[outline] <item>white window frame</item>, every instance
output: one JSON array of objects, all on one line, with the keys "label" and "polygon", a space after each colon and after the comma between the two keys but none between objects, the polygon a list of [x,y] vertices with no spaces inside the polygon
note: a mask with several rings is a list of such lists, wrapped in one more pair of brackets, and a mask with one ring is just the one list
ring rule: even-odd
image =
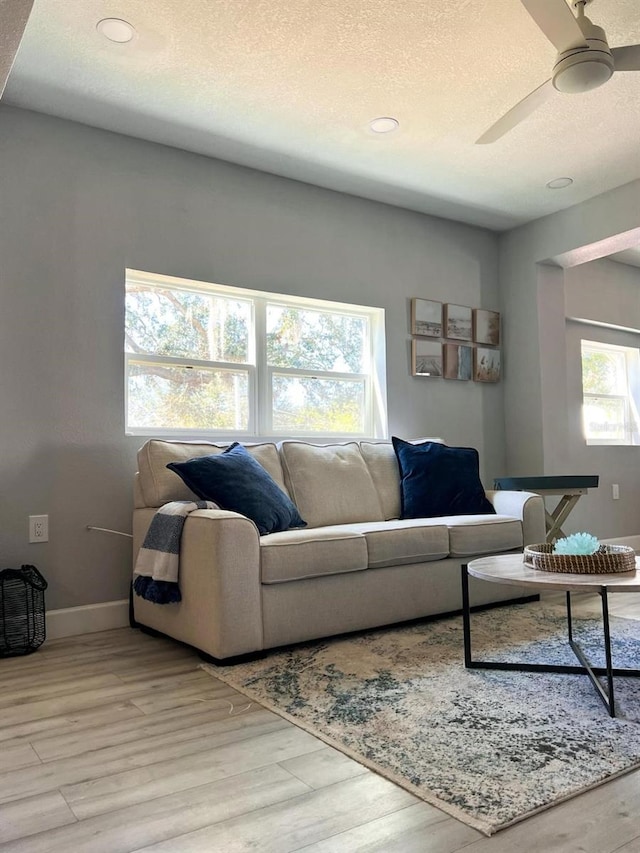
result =
[{"label": "white window frame", "polygon": [[[126,284],[141,284],[147,287],[168,288],[251,301],[253,333],[249,338],[248,362],[232,362],[205,361],[184,357],[125,352],[125,434],[168,438],[182,438],[207,437],[216,440],[279,440],[290,438],[333,441],[388,438],[386,394],[385,309],[254,290],[227,285],[212,284],[128,269],[126,269]],[[128,423],[129,399],[129,365],[138,363],[167,364],[223,370],[246,371],[248,375],[249,418],[247,430],[131,427]],[[361,317],[367,321],[367,337],[365,341],[365,354],[371,370],[367,373],[354,373],[331,371],[317,371],[268,365],[266,359],[266,306],[274,304],[291,308]],[[274,374],[359,382],[365,385],[364,429],[358,432],[343,433],[297,430],[293,433],[275,431],[272,421],[272,378]]]},{"label": "white window frame", "polygon": [[626,388],[626,393],[593,393],[584,391],[584,381],[582,385],[583,413],[585,404],[590,400],[605,399],[622,402],[624,411],[624,438],[616,438],[608,439],[601,437],[590,437],[587,430],[587,425],[583,414],[583,427],[586,445],[594,445],[631,446],[640,443],[638,439],[638,412],[635,400],[632,375],[638,373],[639,357],[637,348],[622,346],[590,340],[582,339],[580,352],[581,358],[581,366],[585,351],[620,354],[624,355],[624,384]]}]

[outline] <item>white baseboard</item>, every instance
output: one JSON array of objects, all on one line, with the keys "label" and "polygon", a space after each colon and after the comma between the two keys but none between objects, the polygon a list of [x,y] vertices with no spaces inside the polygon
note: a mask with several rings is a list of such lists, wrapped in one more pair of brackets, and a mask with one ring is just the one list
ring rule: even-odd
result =
[{"label": "white baseboard", "polygon": [[46,634],[48,640],[124,627],[129,625],[129,600],[119,600],[96,604],[46,611]]}]

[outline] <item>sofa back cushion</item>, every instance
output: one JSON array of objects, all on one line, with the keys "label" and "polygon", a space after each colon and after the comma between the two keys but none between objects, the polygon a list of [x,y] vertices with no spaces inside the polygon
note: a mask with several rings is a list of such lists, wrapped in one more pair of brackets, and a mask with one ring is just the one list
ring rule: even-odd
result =
[{"label": "sofa back cushion", "polygon": [[[139,486],[147,507],[159,507],[172,500],[196,500],[197,498],[178,475],[166,467],[170,462],[184,462],[193,458],[221,453],[227,448],[229,444],[217,445],[212,443],[175,441],[153,439],[146,442],[138,452]],[[281,488],[287,493],[278,451],[275,444],[266,443],[245,446],[250,454],[262,465]]]},{"label": "sofa back cushion", "polygon": [[361,441],[360,449],[376,489],[385,520],[399,519],[401,512],[400,485],[400,474],[397,458],[391,442]]},{"label": "sofa back cushion", "polygon": [[[399,519],[401,515],[401,481],[398,460],[393,445],[391,441],[360,441],[360,449],[376,488],[385,520]],[[427,442],[443,443],[442,438],[418,438],[411,440],[411,444],[419,444]]]},{"label": "sofa back cushion", "polygon": [[384,516],[374,481],[357,444],[353,443],[321,446],[298,441],[284,441],[281,445],[281,458],[289,494],[309,527],[351,523],[365,521],[383,521]]}]

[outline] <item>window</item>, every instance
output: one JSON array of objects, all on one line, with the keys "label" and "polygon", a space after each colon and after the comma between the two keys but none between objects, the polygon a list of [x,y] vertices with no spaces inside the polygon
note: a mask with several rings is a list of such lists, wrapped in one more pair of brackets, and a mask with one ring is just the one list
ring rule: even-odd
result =
[{"label": "window", "polygon": [[386,437],[384,330],[384,310],[254,291],[227,286],[201,283],[128,270],[126,278],[125,360],[126,374],[126,427],[128,434],[160,434],[186,437],[207,434],[222,437]]},{"label": "window", "polygon": [[584,433],[588,444],[638,444],[637,411],[632,391],[637,382],[639,358],[637,349],[581,340],[582,358],[583,410]]}]

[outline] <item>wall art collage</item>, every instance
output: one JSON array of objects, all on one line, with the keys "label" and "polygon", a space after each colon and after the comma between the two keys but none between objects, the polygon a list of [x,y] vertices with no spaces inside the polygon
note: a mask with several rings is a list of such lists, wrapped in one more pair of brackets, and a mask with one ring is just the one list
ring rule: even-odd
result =
[{"label": "wall art collage", "polygon": [[500,316],[498,312],[414,297],[411,301],[412,367],[412,376],[461,380],[473,380],[479,382],[498,382],[501,377]]}]

